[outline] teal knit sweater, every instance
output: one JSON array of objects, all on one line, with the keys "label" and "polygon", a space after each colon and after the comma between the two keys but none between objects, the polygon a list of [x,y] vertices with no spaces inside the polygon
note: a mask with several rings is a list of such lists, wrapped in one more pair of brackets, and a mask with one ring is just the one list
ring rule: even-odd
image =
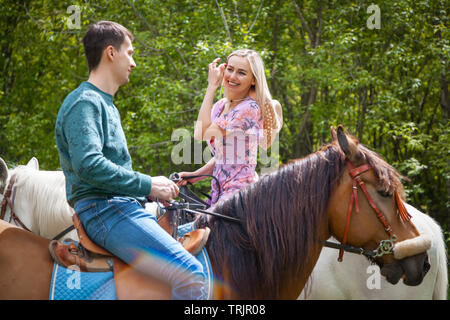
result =
[{"label": "teal knit sweater", "polygon": [[76,201],[86,197],[99,196],[128,196],[136,198],[142,198],[150,194],[151,186],[151,177],[132,170],[132,161],[129,153],[125,136],[121,125],[119,112],[113,103],[112,95],[105,93],[89,82],[84,82],[67,96],[59,110],[55,127],[55,135],[61,166],[66,178],[66,193],[69,204],[73,206]]}]

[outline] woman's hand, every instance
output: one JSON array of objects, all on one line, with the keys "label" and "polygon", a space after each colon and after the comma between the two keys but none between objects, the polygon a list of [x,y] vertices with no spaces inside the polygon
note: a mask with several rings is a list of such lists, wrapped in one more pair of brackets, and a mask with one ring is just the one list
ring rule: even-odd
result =
[{"label": "woman's hand", "polygon": [[213,62],[209,64],[208,82],[208,86],[212,89],[216,90],[221,86],[226,65],[226,63],[223,63],[218,66],[217,67],[217,63],[220,59],[221,58],[216,58]]},{"label": "woman's hand", "polygon": [[195,172],[179,172],[178,174],[180,178],[180,179],[177,183],[178,186],[186,186],[188,183],[189,182],[193,184],[194,183],[203,179],[205,178],[203,177],[199,177],[188,179],[183,179],[183,177],[185,177],[197,175],[197,173]]}]

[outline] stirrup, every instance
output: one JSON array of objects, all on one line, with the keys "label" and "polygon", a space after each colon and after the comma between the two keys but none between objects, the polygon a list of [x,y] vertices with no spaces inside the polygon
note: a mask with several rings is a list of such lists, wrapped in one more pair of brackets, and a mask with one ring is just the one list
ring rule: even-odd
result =
[{"label": "stirrup", "polygon": [[183,237],[178,238],[178,241],[182,244],[185,249],[193,255],[197,255],[202,249],[206,243],[208,239],[210,233],[210,229],[207,227],[203,228],[200,228],[187,233],[182,236]]},{"label": "stirrup", "polygon": [[64,243],[53,239],[49,244],[49,251],[54,261],[58,264],[66,268],[73,266],[78,266],[79,271],[88,272],[106,272],[113,271],[113,257],[93,253],[86,249],[80,244],[76,245],[71,239],[69,244]]}]

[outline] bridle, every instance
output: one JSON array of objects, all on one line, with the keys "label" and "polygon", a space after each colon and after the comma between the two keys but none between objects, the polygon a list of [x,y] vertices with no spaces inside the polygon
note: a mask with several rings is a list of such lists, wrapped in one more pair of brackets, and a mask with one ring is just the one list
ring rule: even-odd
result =
[{"label": "bridle", "polygon": [[[397,240],[397,236],[393,232],[392,228],[388,222],[385,216],[377,206],[368,192],[366,187],[360,175],[368,171],[374,169],[368,164],[364,164],[356,168],[347,157],[345,161],[349,170],[349,174],[352,180],[352,190],[349,207],[347,212],[347,216],[342,243],[340,244],[328,241],[319,241],[326,247],[339,249],[339,254],[338,261],[342,263],[344,251],[363,255],[372,260],[387,254],[392,254],[394,249],[394,244]],[[368,250],[347,245],[347,241],[352,211],[354,206],[356,213],[359,213],[359,206],[357,194],[358,190],[358,186],[363,192],[369,204],[374,211],[378,219],[383,225],[385,230],[389,237],[387,240],[381,240],[378,246],[375,250]],[[192,197],[192,195],[187,193],[188,189],[185,186],[184,190],[180,189],[180,196],[184,202],[171,201],[171,206],[165,210],[179,210],[194,214],[202,213],[211,215],[226,221],[234,223],[241,223],[240,219],[205,210],[200,207],[201,204]],[[397,191],[394,191],[397,208],[400,216],[403,221],[408,221],[412,218],[404,206]],[[169,177],[174,181],[179,179],[175,173]],[[187,179],[193,177],[184,177]]]},{"label": "bridle", "polygon": [[[338,261],[342,263],[344,251],[361,254],[371,259],[377,258],[387,254],[393,254],[394,244],[397,240],[397,236],[394,234],[392,229],[385,216],[377,206],[368,192],[364,183],[360,176],[363,173],[373,169],[369,164],[364,164],[356,168],[348,158],[346,158],[346,164],[349,170],[349,174],[352,180],[352,192],[348,209],[346,223],[342,243],[340,244],[328,241],[321,241],[325,247],[339,249],[339,254]],[[358,185],[363,192],[369,204],[374,211],[378,219],[383,226],[389,237],[387,240],[381,240],[378,246],[375,250],[366,250],[362,248],[356,248],[352,246],[346,245],[349,229],[352,211],[354,205],[356,213],[359,213],[359,207],[357,194],[358,190]],[[394,191],[397,208],[400,216],[403,221],[408,221],[412,218],[404,206],[396,190]]]},{"label": "bridle", "polygon": [[15,191],[14,185],[16,180],[16,173],[14,173],[11,177],[3,195],[3,198],[0,204],[0,220],[4,220],[6,213],[7,208],[9,205],[10,211],[10,217],[9,222],[10,224],[14,220],[15,223],[19,225],[24,229],[30,232],[31,232],[31,230],[25,226],[25,225],[16,214],[14,211],[14,207]]}]

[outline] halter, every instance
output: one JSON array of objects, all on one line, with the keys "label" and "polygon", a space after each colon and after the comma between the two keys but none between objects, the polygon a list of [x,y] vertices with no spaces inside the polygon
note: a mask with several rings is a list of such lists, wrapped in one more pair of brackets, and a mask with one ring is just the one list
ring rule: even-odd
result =
[{"label": "halter", "polygon": [[[375,258],[380,257],[386,254],[393,254],[394,242],[397,241],[397,237],[393,232],[385,216],[378,208],[368,192],[364,183],[360,178],[360,174],[373,169],[368,163],[355,168],[354,166],[348,158],[346,158],[346,164],[349,170],[349,174],[352,179],[352,192],[349,205],[342,243],[338,244],[325,240],[324,245],[331,248],[339,249],[339,254],[338,261],[342,263],[344,251],[362,254],[370,258]],[[358,184],[363,192],[369,204],[375,212],[378,219],[383,225],[385,230],[389,237],[389,239],[380,241],[379,246],[374,250],[367,250],[346,245],[353,206],[355,206],[356,213],[359,213],[359,207],[357,194],[358,190]],[[397,206],[400,216],[403,221],[409,221],[411,217],[402,203],[397,191],[395,191],[395,197]]]},{"label": "halter", "polygon": [[4,220],[6,213],[7,208],[9,205],[10,209],[10,216],[9,223],[10,223],[14,220],[15,223],[19,225],[24,229],[30,232],[31,232],[31,230],[25,226],[25,225],[16,214],[14,211],[14,207],[15,191],[14,185],[16,180],[16,174],[14,173],[11,177],[8,185],[3,195],[3,199],[0,204],[0,220]]}]

